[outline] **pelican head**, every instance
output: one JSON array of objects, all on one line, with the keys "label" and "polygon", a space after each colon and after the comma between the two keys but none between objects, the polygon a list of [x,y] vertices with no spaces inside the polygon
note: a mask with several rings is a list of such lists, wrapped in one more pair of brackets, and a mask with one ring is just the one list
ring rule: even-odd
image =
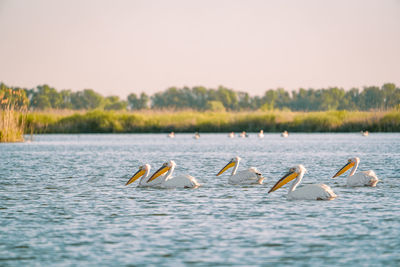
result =
[{"label": "pelican head", "polygon": [[341,175],[351,168],[358,164],[360,161],[361,160],[357,157],[352,158],[348,159],[348,161],[335,175],[331,178],[335,178]]},{"label": "pelican head", "polygon": [[147,183],[152,181],[162,175],[168,171],[172,168],[176,166],[176,163],[172,160],[169,161],[164,163],[163,164],[152,176],[151,176],[147,182]]},{"label": "pelican head", "polygon": [[232,158],[225,167],[224,167],[218,172],[216,176],[218,176],[225,172],[228,169],[233,167],[237,165],[241,159],[241,158],[237,156],[237,157]]},{"label": "pelican head", "polygon": [[145,173],[150,171],[150,167],[151,168],[149,164],[146,164],[141,166],[140,165],[139,169],[130,179],[125,185],[128,185],[132,183],[138,179],[138,178],[142,177]]},{"label": "pelican head", "polygon": [[284,185],[288,183],[298,177],[301,173],[305,173],[306,171],[305,167],[301,164],[294,167],[290,168],[288,172],[270,189],[268,193],[275,191]]}]

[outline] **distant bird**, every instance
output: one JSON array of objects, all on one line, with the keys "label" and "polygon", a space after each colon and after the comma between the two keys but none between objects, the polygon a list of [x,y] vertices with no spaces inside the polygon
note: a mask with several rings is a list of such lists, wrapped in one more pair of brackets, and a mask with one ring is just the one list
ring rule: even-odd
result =
[{"label": "distant bird", "polygon": [[252,167],[246,170],[238,171],[240,172],[236,173],[241,159],[240,157],[236,157],[231,159],[227,165],[220,170],[216,176],[220,175],[228,169],[232,167],[234,167],[234,168],[228,180],[229,184],[262,184],[264,179],[262,175],[256,168]]},{"label": "distant bird", "polygon": [[285,137],[284,138],[288,137],[288,135],[289,135],[287,131],[285,129],[285,131],[281,133],[281,137]]},{"label": "distant bird", "polygon": [[248,135],[244,130],[239,136],[242,138],[245,138],[250,137]]},{"label": "distant bird", "polygon": [[258,132],[258,137],[260,138],[264,138],[264,134],[263,130],[260,130],[259,134]]},{"label": "distant bird", "polygon": [[230,132],[232,133],[229,133],[228,137],[230,138],[234,138],[235,136],[234,132]]},{"label": "distant bird", "polygon": [[199,139],[200,138],[200,134],[197,132],[196,131],[193,137],[195,139]]},{"label": "distant bird", "polygon": [[361,131],[362,136],[366,136],[365,137],[369,136],[369,132],[367,131]]},{"label": "distant bird", "polygon": [[155,181],[149,182],[148,183],[146,178],[147,178],[150,172],[151,167],[149,164],[145,164],[145,165],[140,166],[138,171],[131,177],[125,185],[128,185],[132,183],[141,177],[140,181],[139,182],[138,187],[154,187],[159,186],[160,183],[161,185],[161,179]]},{"label": "distant bird", "polygon": [[375,187],[379,180],[373,170],[366,171],[362,171],[357,173],[355,173],[358,167],[360,161],[361,160],[357,157],[353,158],[350,158],[345,166],[340,169],[332,178],[336,178],[344,173],[352,167],[352,169],[350,173],[347,178],[347,186],[353,187],[362,186],[368,186]]},{"label": "distant bird", "polygon": [[166,173],[166,175],[162,177],[161,182],[158,186],[158,187],[165,188],[196,188],[200,186],[200,185],[195,178],[189,175],[185,175],[177,176],[173,177],[172,175],[176,166],[176,163],[172,160],[170,160],[162,165],[162,167],[155,172],[149,179],[147,182],[148,183],[155,181],[156,179]]},{"label": "distant bird", "polygon": [[287,194],[287,198],[291,200],[331,200],[337,197],[330,187],[324,184],[312,184],[303,186],[296,190],[297,187],[300,183],[306,171],[305,167],[302,165],[297,165],[296,167],[290,168],[288,172],[270,189],[268,193],[270,193],[278,189],[289,182],[296,178],[297,178],[292,184]]},{"label": "distant bird", "polygon": [[172,133],[168,134],[168,137],[171,138],[175,138],[175,133],[174,132],[170,132]]}]

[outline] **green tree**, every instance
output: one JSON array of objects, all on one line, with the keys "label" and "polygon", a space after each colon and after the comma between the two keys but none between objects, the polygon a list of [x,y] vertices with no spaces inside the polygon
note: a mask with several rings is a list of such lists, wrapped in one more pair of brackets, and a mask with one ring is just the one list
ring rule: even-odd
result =
[{"label": "green tree", "polygon": [[125,110],[127,107],[127,102],[125,101],[119,100],[121,99],[117,96],[109,96],[105,98],[105,104],[104,109],[107,110]]},{"label": "green tree", "polygon": [[206,109],[210,111],[221,112],[221,111],[225,111],[225,107],[224,106],[220,101],[212,100],[210,101],[208,101],[206,105]]},{"label": "green tree", "polygon": [[94,90],[90,89],[86,89],[82,91],[79,91],[70,95],[72,107],[77,110],[86,109],[90,110],[92,109],[101,108],[103,105],[104,100],[103,96],[95,92]]}]

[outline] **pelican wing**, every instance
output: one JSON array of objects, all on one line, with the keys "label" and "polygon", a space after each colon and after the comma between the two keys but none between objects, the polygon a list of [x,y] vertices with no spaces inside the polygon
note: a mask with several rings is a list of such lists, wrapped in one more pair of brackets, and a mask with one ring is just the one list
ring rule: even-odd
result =
[{"label": "pelican wing", "polygon": [[247,170],[245,170],[237,172],[235,175],[229,177],[229,183],[232,184],[258,184],[262,183],[263,178],[260,172],[255,168],[250,168]]},{"label": "pelican wing", "polygon": [[161,187],[166,188],[195,188],[199,186],[201,186],[200,185],[195,178],[189,175],[185,175],[181,176],[178,176],[168,179],[162,183]]},{"label": "pelican wing", "polygon": [[292,200],[331,200],[337,197],[337,196],[332,190],[330,187],[324,184],[313,184],[309,185],[306,185],[295,190],[289,193],[287,197]]},{"label": "pelican wing", "polygon": [[347,180],[347,186],[355,187],[358,186],[370,186],[375,187],[379,180],[373,170],[368,170],[370,171],[363,171],[356,173],[352,176],[349,176]]}]

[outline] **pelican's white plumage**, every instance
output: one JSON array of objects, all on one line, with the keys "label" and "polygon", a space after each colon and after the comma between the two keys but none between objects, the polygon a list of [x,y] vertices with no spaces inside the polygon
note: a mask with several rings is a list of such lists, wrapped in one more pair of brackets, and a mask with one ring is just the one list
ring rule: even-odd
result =
[{"label": "pelican's white plumage", "polygon": [[368,186],[375,187],[379,180],[374,171],[372,170],[355,173],[358,167],[360,160],[358,157],[354,157],[356,158],[352,158],[348,159],[348,163],[337,172],[332,178],[335,178],[339,176],[344,173],[352,167],[353,167],[350,173],[347,178],[347,186],[351,187],[364,186]]},{"label": "pelican's white plumage", "polygon": [[270,190],[268,193],[270,193],[278,189],[289,182],[296,178],[296,179],[291,186],[286,197],[291,200],[330,200],[336,198],[337,196],[330,187],[324,184],[315,184],[307,185],[303,186],[298,189],[296,189],[300,183],[306,171],[305,167],[302,165],[298,165],[290,169],[288,173],[283,176]]},{"label": "pelican's white plumage", "polygon": [[125,185],[128,185],[132,183],[141,177],[140,181],[139,182],[138,187],[157,187],[161,184],[162,180],[161,179],[152,181],[151,182],[147,182],[148,180],[147,178],[150,172],[151,168],[152,167],[148,164],[147,164],[140,166],[138,171],[131,177]]},{"label": "pelican's white plumage", "polygon": [[245,131],[241,131],[243,132],[238,136],[242,138],[247,138],[248,136],[248,135]]},{"label": "pelican's white plumage", "polygon": [[234,167],[228,181],[230,185],[231,184],[262,184],[264,178],[262,175],[256,168],[252,167],[246,170],[241,171],[237,172],[238,167],[241,159],[240,157],[236,157],[231,159],[229,163],[223,168],[221,169],[217,175],[218,176],[224,172],[228,169],[232,167]]},{"label": "pelican's white plumage", "polygon": [[369,134],[369,132],[367,131],[361,131],[362,136],[363,136],[367,137]]},{"label": "pelican's white plumage", "polygon": [[189,175],[182,175],[173,177],[172,175],[176,166],[176,163],[172,160],[170,160],[162,165],[162,167],[158,170],[149,178],[148,182],[152,182],[158,180],[156,179],[166,173],[166,175],[161,178],[161,182],[157,186],[157,187],[164,188],[195,188],[200,186],[200,185],[195,178]]}]

